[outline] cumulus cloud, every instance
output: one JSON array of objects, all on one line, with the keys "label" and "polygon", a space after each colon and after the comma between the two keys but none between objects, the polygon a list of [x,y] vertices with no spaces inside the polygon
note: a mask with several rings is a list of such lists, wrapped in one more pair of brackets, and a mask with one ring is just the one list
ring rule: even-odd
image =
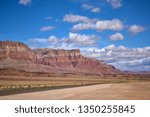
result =
[{"label": "cumulus cloud", "polygon": [[54,43],[55,43],[59,42],[59,38],[58,38],[54,35],[50,36],[47,40],[47,42]]},{"label": "cumulus cloud", "polygon": [[32,0],[19,0],[19,4],[26,5],[27,5],[31,4]]},{"label": "cumulus cloud", "polygon": [[[146,29],[142,26],[138,25],[132,25],[128,27],[129,26],[124,25],[124,23],[119,19],[104,20],[100,20],[95,18],[90,18],[85,16],[72,14],[67,14],[66,16],[65,14],[63,21],[71,23],[74,23],[73,27],[71,29],[72,31],[87,30],[106,31],[104,30],[119,31],[120,31],[124,29],[128,29],[128,30],[130,33],[135,35],[136,34],[144,31]],[[123,40],[123,34],[121,37],[121,34],[115,34],[117,35],[117,39],[111,38],[111,40],[117,40],[119,36],[120,41],[121,40]],[[126,28],[127,27],[129,28]]]},{"label": "cumulus cloud", "polygon": [[137,25],[133,25],[129,27],[128,31],[133,34],[136,34],[144,31],[145,30],[143,26]]},{"label": "cumulus cloud", "polygon": [[95,25],[95,28],[98,30],[103,30],[101,31],[106,30],[121,30],[125,27],[124,26],[121,20],[117,19],[112,19],[114,20],[109,20],[97,21]]},{"label": "cumulus cloud", "polygon": [[52,26],[45,26],[41,28],[40,31],[49,31],[54,29],[56,27]]},{"label": "cumulus cloud", "polygon": [[88,4],[84,4],[83,3],[82,8],[87,9],[92,9],[93,7],[93,6]]},{"label": "cumulus cloud", "polygon": [[148,58],[137,59],[139,60],[127,61],[118,62],[111,64],[113,65],[118,67],[119,68],[123,68],[121,69],[128,71],[126,70],[139,71],[149,71],[150,69],[150,57],[146,57]]},{"label": "cumulus cloud", "polygon": [[95,25],[91,22],[86,22],[88,23],[80,23],[73,25],[72,30],[73,31],[83,30],[94,29]]},{"label": "cumulus cloud", "polygon": [[124,38],[124,36],[120,33],[116,33],[112,35],[111,34],[110,39],[112,41],[123,40]]},{"label": "cumulus cloud", "polygon": [[117,47],[114,45],[110,45],[108,46],[100,49],[98,48],[90,48],[83,51],[84,55],[88,57],[93,57],[98,59],[101,60],[105,61],[105,62],[113,65],[117,68],[123,70],[125,70],[130,71],[128,70],[135,71],[149,71],[150,65],[150,55],[149,50],[150,52],[150,46],[142,48],[127,48],[123,46],[119,46]]},{"label": "cumulus cloud", "polygon": [[92,9],[91,8],[91,12],[98,13],[102,10],[101,9],[97,7],[96,7]]},{"label": "cumulus cloud", "polygon": [[72,48],[76,48],[89,46],[93,46],[95,45],[97,40],[101,38],[95,35],[87,35],[83,34],[73,33],[70,32],[68,35],[68,37],[62,38],[57,38],[57,37],[53,35],[49,37],[44,39],[42,37],[41,39],[39,38],[29,39],[30,42],[41,43],[49,44],[49,47],[56,48],[67,48],[65,49]]},{"label": "cumulus cloud", "polygon": [[109,3],[113,8],[117,9],[115,8],[120,8],[122,6],[122,2],[121,4],[122,0],[106,0],[108,4]]},{"label": "cumulus cloud", "polygon": [[73,24],[72,31],[85,30],[91,29],[99,31],[110,30],[118,31],[124,29],[124,25],[122,21],[118,19],[106,20],[104,20],[92,19],[85,16],[71,14],[65,15],[63,20],[67,22],[73,23],[77,23],[74,25]]},{"label": "cumulus cloud", "polygon": [[82,30],[93,29],[98,31],[111,30],[118,31],[123,29],[124,27],[124,25],[121,20],[117,19],[112,19],[114,20],[100,20],[93,22],[86,22],[75,24],[72,29],[73,31]]},{"label": "cumulus cloud", "polygon": [[83,4],[82,7],[83,8],[87,10],[89,10],[94,13],[98,13],[102,10],[98,7],[95,7],[91,5],[87,4]]},{"label": "cumulus cloud", "polygon": [[87,22],[91,21],[88,17],[77,15],[71,14],[67,14],[66,16],[65,14],[63,21],[74,23],[83,22]]},{"label": "cumulus cloud", "polygon": [[90,44],[90,46],[96,44],[96,40],[97,40],[100,38],[94,35],[89,35],[81,34],[83,35],[76,33],[69,33],[69,36],[67,40],[66,41],[66,42],[71,43],[73,43],[78,46],[83,46],[83,45],[85,46],[89,46]]}]

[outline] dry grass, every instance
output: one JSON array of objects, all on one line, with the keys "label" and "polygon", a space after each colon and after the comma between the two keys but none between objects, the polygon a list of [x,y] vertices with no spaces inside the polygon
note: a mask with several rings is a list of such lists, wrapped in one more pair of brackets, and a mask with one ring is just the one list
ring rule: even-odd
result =
[{"label": "dry grass", "polygon": [[[0,95],[7,95],[11,94],[27,92],[31,92],[43,90],[48,90],[53,89],[70,87],[81,86],[89,85],[102,84],[120,83],[126,83],[139,82],[138,78],[136,76],[136,79],[129,79],[119,76],[121,75],[115,76],[104,76],[106,77],[98,76],[83,76],[77,75],[79,76],[72,76],[54,77],[44,77],[26,76],[0,76]],[[145,81],[144,79],[143,81]]]},{"label": "dry grass", "polygon": [[149,100],[150,98],[150,82],[146,81],[145,82],[141,82],[123,83],[118,83],[102,84],[89,86],[77,87],[62,89],[42,91],[32,92],[23,93],[12,95],[0,96],[0,99],[8,100],[12,99],[11,100],[49,100]]}]

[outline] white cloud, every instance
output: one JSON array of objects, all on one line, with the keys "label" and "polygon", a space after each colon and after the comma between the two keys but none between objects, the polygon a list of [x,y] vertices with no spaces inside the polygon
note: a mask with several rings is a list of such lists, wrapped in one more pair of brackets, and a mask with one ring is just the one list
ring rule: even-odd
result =
[{"label": "white cloud", "polygon": [[76,33],[69,33],[69,36],[67,40],[65,41],[71,43],[75,43],[75,45],[82,46],[82,45],[86,46],[86,45],[90,46],[95,44],[96,40],[97,40],[100,38],[94,35],[89,35],[81,34],[83,35]]},{"label": "white cloud", "polygon": [[96,7],[92,9],[91,8],[91,12],[98,13],[102,10],[101,9],[97,7]]},{"label": "white cloud", "polygon": [[119,67],[117,68],[122,68],[123,70],[130,71],[128,70],[135,71],[149,71],[150,69],[150,57],[146,57],[148,58],[144,58],[136,60],[130,61],[116,62],[111,65],[113,65]]},{"label": "white cloud", "polygon": [[91,29],[99,31],[110,30],[118,31],[124,29],[124,25],[122,21],[118,19],[106,20],[91,19],[85,16],[76,15],[72,14],[67,14],[69,15],[65,15],[63,20],[67,22],[74,23],[78,23],[74,25],[73,24],[72,31],[85,30]]},{"label": "white cloud", "polygon": [[94,29],[95,28],[95,24],[94,24],[91,22],[87,23],[80,23],[73,25],[72,30],[73,31],[83,30]]},{"label": "white cloud", "polygon": [[49,47],[56,48],[77,48],[89,46],[93,46],[95,45],[97,40],[101,38],[95,35],[89,35],[74,33],[69,33],[68,37],[62,38],[60,38],[60,39],[53,35],[49,37],[44,39],[42,38],[29,39],[30,42],[41,43],[49,44]]},{"label": "white cloud", "polygon": [[121,20],[117,19],[112,19],[114,20],[100,20],[93,22],[85,22],[77,24],[74,25],[72,29],[73,31],[82,30],[93,29],[99,31],[109,30],[113,30],[118,31],[123,29],[124,27],[124,25]]},{"label": "white cloud", "polygon": [[26,5],[27,5],[31,4],[32,0],[19,0],[19,4]]},{"label": "white cloud", "polygon": [[110,36],[110,40],[115,41],[119,40],[123,40],[124,38],[124,36],[120,33],[116,33]]},{"label": "white cloud", "polygon": [[118,8],[122,6],[122,2],[121,4],[122,0],[106,0],[108,4],[109,3],[113,8]]},{"label": "white cloud", "polygon": [[93,7],[93,6],[88,4],[84,4],[83,3],[82,8],[87,9],[92,9]]},{"label": "white cloud", "polygon": [[108,46],[107,46],[104,48],[103,49],[107,51],[115,49],[115,45],[113,44]]},{"label": "white cloud", "polygon": [[95,25],[95,28],[98,30],[102,30],[100,31],[107,30],[121,30],[125,27],[124,26],[121,20],[117,19],[112,19],[114,20],[109,20],[97,21]]},{"label": "white cloud", "polygon": [[47,40],[48,42],[55,43],[59,42],[59,39],[55,36],[54,35],[50,36]]},{"label": "white cloud", "polygon": [[150,46],[142,48],[127,48],[123,46],[120,46],[116,47],[115,45],[111,45],[106,47],[99,49],[101,48],[90,48],[83,51],[84,55],[88,57],[93,57],[98,59],[101,60],[105,61],[105,62],[113,65],[117,68],[122,69],[120,70],[124,70],[141,71],[149,71],[150,65],[150,55],[149,50],[150,52]]},{"label": "white cloud", "polygon": [[40,31],[49,31],[54,29],[56,27],[52,26],[45,26],[41,28]]},{"label": "white cloud", "polygon": [[78,15],[71,14],[67,14],[69,15],[65,15],[63,20],[67,22],[75,23],[82,22],[89,22],[91,20],[87,17]]},{"label": "white cloud", "polygon": [[128,31],[133,34],[136,34],[144,31],[145,30],[143,26],[137,25],[133,25],[129,27]]},{"label": "white cloud", "polygon": [[87,10],[89,10],[94,13],[98,13],[102,10],[98,7],[95,7],[91,5],[87,4],[83,4],[82,7],[83,8]]},{"label": "white cloud", "polygon": [[[70,14],[66,14],[68,15],[65,15],[63,20],[67,22],[74,23],[73,28],[72,26],[72,31],[85,30],[91,30],[102,31],[109,30],[116,31],[120,31],[126,28],[128,26],[124,25],[124,23],[119,19],[105,20],[101,20],[94,18],[89,18],[85,16]],[[145,30],[146,29],[142,26],[138,25],[130,25],[132,26],[128,27],[128,31],[133,34],[136,34],[141,32]],[[120,37],[119,35],[120,39],[119,37],[120,40],[123,39],[123,35],[122,37],[119,33]]]}]

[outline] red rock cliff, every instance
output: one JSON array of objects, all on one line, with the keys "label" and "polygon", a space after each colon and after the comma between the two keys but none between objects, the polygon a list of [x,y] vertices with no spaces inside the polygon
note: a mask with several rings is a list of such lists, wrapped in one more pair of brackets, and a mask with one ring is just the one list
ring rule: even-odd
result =
[{"label": "red rock cliff", "polygon": [[80,59],[81,61],[84,57],[81,54],[79,49],[71,50],[57,49],[59,50],[49,49],[38,49],[34,50],[34,52],[36,56],[36,60],[34,60],[38,63],[41,63],[47,65],[55,67],[61,67],[66,68],[70,69],[68,68],[72,68],[76,67],[77,64]]},{"label": "red rock cliff", "polygon": [[20,60],[18,59],[28,60],[32,60],[33,58],[33,53],[31,49],[27,46],[24,44],[20,42],[3,41],[1,41],[0,44],[0,59],[11,58],[11,59],[15,59]]},{"label": "red rock cliff", "polygon": [[111,73],[109,74],[115,73],[118,71],[112,66],[99,61],[99,60],[87,58],[83,56],[81,54],[79,49],[70,50],[58,49],[59,50],[51,49],[35,49],[33,50],[29,48],[29,47],[22,43],[18,42],[3,41],[1,42],[0,43],[0,59],[3,59],[8,58],[18,60],[29,60],[36,63],[40,64],[44,64],[44,65],[53,67],[58,68],[69,70],[86,72],[88,73],[103,74],[107,73],[105,74]]}]

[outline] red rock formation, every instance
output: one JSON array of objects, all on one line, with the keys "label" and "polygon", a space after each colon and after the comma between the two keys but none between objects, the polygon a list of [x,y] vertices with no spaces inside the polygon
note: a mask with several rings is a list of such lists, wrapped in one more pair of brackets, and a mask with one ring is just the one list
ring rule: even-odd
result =
[{"label": "red rock formation", "polygon": [[32,60],[33,58],[33,53],[32,51],[29,47],[22,43],[18,42],[2,41],[0,43],[0,59],[11,58],[11,59],[22,60]]},{"label": "red rock formation", "polygon": [[34,50],[34,52],[36,56],[35,58],[37,59],[35,60],[38,64],[39,63],[55,67],[60,67],[68,69],[76,67],[77,64],[80,59],[81,61],[84,57],[81,54],[79,49],[73,50],[67,50],[61,49],[57,50],[51,49],[36,49],[38,50]]},{"label": "red rock formation", "polygon": [[81,54],[79,49],[70,50],[58,49],[59,50],[51,49],[35,49],[33,50],[29,48],[29,47],[22,43],[18,42],[2,41],[4,42],[0,42],[0,59],[11,58],[9,59],[22,60],[27,60],[31,61],[35,63],[42,64],[48,66],[50,66],[56,68],[60,68],[66,70],[71,70],[76,72],[80,72],[99,74],[113,74],[119,72],[113,66],[105,64],[105,63],[99,61],[99,60],[87,58],[83,56]]}]

